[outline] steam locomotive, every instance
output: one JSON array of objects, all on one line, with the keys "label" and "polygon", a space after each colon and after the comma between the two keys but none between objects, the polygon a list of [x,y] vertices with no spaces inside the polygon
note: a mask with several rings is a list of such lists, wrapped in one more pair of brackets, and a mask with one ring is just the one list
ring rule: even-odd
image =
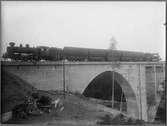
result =
[{"label": "steam locomotive", "polygon": [[44,60],[53,61],[57,61],[65,59],[69,61],[129,61],[133,62],[144,61],[160,61],[160,58],[158,54],[156,53],[145,53],[141,52],[123,51],[117,50],[97,49],[84,48],[72,47],[64,47],[63,49],[59,48],[42,46],[34,47],[30,47],[27,43],[25,47],[23,47],[20,43],[20,46],[15,46],[15,42],[11,42],[7,48],[7,52],[5,53],[3,57],[5,58],[9,58],[13,60],[22,61],[39,61]]},{"label": "steam locomotive", "polygon": [[13,60],[20,61],[33,61],[48,60],[53,61],[62,60],[63,56],[62,49],[58,48],[53,48],[55,47],[50,48],[45,46],[31,47],[27,44],[26,45],[24,48],[22,44],[19,45],[21,46],[15,46],[15,43],[14,42],[10,42],[8,47],[7,48],[7,52],[2,56],[5,58],[9,58]]}]

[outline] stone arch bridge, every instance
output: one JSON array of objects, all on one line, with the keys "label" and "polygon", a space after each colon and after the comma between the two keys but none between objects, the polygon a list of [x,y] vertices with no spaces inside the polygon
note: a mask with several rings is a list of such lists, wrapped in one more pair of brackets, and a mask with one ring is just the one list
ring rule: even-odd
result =
[{"label": "stone arch bridge", "polygon": [[[83,93],[90,92],[94,89],[94,92],[104,96],[117,94],[118,95],[120,90],[112,90],[116,87],[123,92],[127,106],[127,114],[146,121],[153,121],[155,117],[156,113],[157,107],[160,101],[160,96],[158,92],[161,90],[161,85],[165,78],[165,62],[65,62],[40,62],[35,64],[26,62],[27,63],[21,62],[2,62],[1,66],[3,70],[18,76],[19,77],[33,85],[35,87],[42,90],[63,90],[65,84],[65,90]],[[109,91],[109,94],[105,93]],[[88,93],[92,96],[93,94]],[[112,85],[116,83],[115,86]],[[109,80],[106,82],[104,81]]]}]

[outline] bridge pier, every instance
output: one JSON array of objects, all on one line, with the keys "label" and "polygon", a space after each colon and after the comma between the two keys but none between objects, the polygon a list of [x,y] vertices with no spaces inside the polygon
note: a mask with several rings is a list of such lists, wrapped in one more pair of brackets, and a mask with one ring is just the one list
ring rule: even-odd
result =
[{"label": "bridge pier", "polygon": [[146,81],[145,76],[145,67],[141,67],[141,64],[138,65],[139,71],[139,77],[138,75],[139,79],[139,83],[138,87],[139,97],[140,101],[139,99],[139,116],[141,120],[143,120],[148,121],[147,114],[147,104],[146,89],[146,83],[145,79]]}]

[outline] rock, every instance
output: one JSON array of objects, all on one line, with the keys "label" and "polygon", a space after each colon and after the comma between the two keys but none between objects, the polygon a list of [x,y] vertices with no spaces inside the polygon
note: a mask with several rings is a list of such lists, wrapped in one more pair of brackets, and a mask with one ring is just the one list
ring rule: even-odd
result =
[{"label": "rock", "polygon": [[6,122],[12,118],[12,111],[4,113],[2,115],[2,121],[3,123]]},{"label": "rock", "polygon": [[102,116],[100,121],[99,119],[96,123],[102,125],[108,125],[112,124],[111,120],[112,122],[112,117],[110,115],[106,114],[103,118]]},{"label": "rock", "polygon": [[57,99],[53,101],[52,100],[52,104],[54,104],[54,106],[56,109],[60,101],[59,97],[58,99]]},{"label": "rock", "polygon": [[117,115],[111,120],[112,124],[123,124],[128,122],[128,118],[124,115],[120,113],[120,114]]},{"label": "rock", "polygon": [[55,109],[61,111],[65,110],[64,109],[63,103],[59,101],[61,100],[59,98],[52,102],[52,104],[53,104]]}]

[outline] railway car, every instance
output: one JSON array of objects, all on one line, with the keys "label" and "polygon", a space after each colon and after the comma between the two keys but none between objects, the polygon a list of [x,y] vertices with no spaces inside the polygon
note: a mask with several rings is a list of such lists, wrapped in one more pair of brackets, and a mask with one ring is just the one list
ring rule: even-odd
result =
[{"label": "railway car", "polygon": [[64,47],[63,51],[64,59],[66,59],[70,61],[83,61],[88,60],[88,54],[89,56],[88,51],[88,49],[86,48],[70,47]]},{"label": "railway car", "polygon": [[145,61],[160,61],[161,59],[158,53],[145,53]]},{"label": "railway car", "polygon": [[138,61],[144,61],[145,59],[144,60],[145,54],[146,53],[139,52],[125,51],[119,51],[122,53],[121,58],[122,61],[135,61],[133,62]]},{"label": "railway car", "polygon": [[121,61],[121,59],[122,53],[120,51],[114,50],[108,50],[107,53],[107,60],[105,61]]},{"label": "railway car", "polygon": [[88,49],[88,60],[91,61],[106,61],[107,59],[107,50],[103,49]]},{"label": "railway car", "polygon": [[64,47],[63,52],[65,60],[66,59],[70,61],[106,61],[106,57],[107,59],[106,55],[107,51],[103,49],[94,49],[86,48],[70,47]]},{"label": "railway car", "polygon": [[52,48],[54,47],[48,49],[48,56],[49,60],[54,61],[62,60],[63,58],[63,50],[60,48]]}]

